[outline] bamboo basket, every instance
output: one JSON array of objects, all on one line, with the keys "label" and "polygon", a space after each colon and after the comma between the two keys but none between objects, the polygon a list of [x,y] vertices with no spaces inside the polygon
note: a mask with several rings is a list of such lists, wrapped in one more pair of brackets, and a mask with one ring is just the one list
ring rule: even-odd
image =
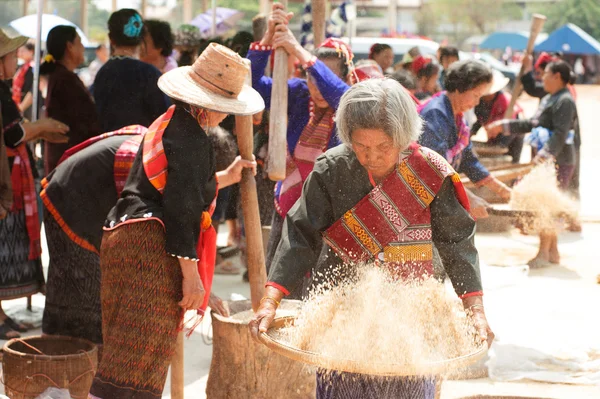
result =
[{"label": "bamboo basket", "polygon": [[294,324],[295,316],[287,316],[274,319],[268,331],[259,335],[259,340],[267,347],[277,353],[295,361],[326,369],[352,373],[390,377],[425,376],[429,375],[436,376],[444,375],[454,370],[466,367],[485,357],[488,349],[486,345],[482,345],[473,353],[463,356],[442,361],[414,365],[382,364],[373,364],[365,365],[355,361],[331,358],[317,353],[296,348],[281,340],[280,329]]},{"label": "bamboo basket", "polygon": [[5,344],[3,360],[4,381],[6,395],[13,399],[34,399],[46,390],[51,387],[68,389],[73,399],[86,399],[98,366],[98,350],[95,344],[85,339],[62,336],[32,336],[34,337],[12,339]]}]

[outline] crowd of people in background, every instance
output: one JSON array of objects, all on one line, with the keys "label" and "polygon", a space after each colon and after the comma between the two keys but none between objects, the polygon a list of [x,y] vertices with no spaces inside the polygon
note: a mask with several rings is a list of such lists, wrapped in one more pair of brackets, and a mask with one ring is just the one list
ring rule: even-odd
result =
[{"label": "crowd of people in background", "polygon": [[[534,160],[556,160],[561,187],[579,196],[580,139],[572,68],[557,55],[542,54],[535,60],[524,58],[526,73],[521,80],[528,94],[540,98],[540,108],[533,118],[524,120],[517,104],[510,121],[504,119],[511,97],[504,90],[509,80],[480,60],[461,60],[456,47],[440,47],[436,57],[421,53],[415,46],[395,65],[393,48],[386,44],[374,44],[367,60],[355,60],[351,47],[340,39],[328,38],[312,53],[304,49],[287,27],[290,16],[276,3],[270,16],[260,15],[253,20],[253,32],[239,32],[230,39],[205,39],[193,25],[183,25],[173,31],[166,21],[145,20],[134,9],[122,9],[112,14],[108,21],[108,43],[99,45],[83,82],[76,73],[85,56],[81,39],[73,27],[57,26],[49,32],[40,72],[40,110],[45,113],[39,121],[31,123],[34,46],[24,38],[12,39],[0,32],[0,103],[2,107],[2,143],[7,149],[15,200],[0,204],[3,218],[0,222],[0,301],[29,296],[46,290],[40,258],[40,222],[44,219],[52,256],[67,256],[54,240],[70,240],[88,252],[78,259],[88,259],[92,271],[100,270],[98,254],[104,220],[124,188],[128,170],[118,179],[107,172],[113,164],[141,170],[132,158],[142,151],[139,140],[130,142],[131,137],[143,133],[181,102],[158,83],[162,76],[179,68],[195,65],[200,54],[217,42],[251,61],[251,85],[262,98],[267,108],[253,116],[255,130],[254,151],[258,172],[256,176],[262,225],[272,226],[267,253],[267,270],[276,259],[285,216],[301,196],[302,188],[318,157],[341,143],[336,131],[335,115],[342,96],[352,85],[365,80],[387,77],[399,83],[409,93],[425,125],[418,142],[438,153],[457,171],[464,173],[478,186],[486,186],[504,200],[510,197],[511,189],[491,175],[475,153],[470,137],[484,128],[492,145],[507,147],[514,163],[520,160],[524,134],[539,126],[554,131],[551,141],[535,149]],[[289,99],[287,141],[287,177],[274,184],[266,176],[272,80],[270,76],[275,48],[284,49],[289,56]],[[217,249],[215,274],[243,274],[244,265],[233,262],[231,256],[245,248],[237,184],[219,189],[212,221],[216,228],[226,219],[230,234],[225,247]],[[75,309],[72,323],[78,323],[77,311],[85,323],[91,323],[95,328],[72,330],[53,320],[62,311],[47,315],[44,325],[45,333],[80,336],[102,344],[99,328],[100,273],[86,274],[92,298],[62,298],[57,306]],[[190,123],[189,114],[200,121],[218,158],[214,170],[225,173],[236,158],[235,119],[219,113],[216,123],[195,107],[182,107],[175,119]],[[90,184],[66,172],[75,168],[107,169],[102,178],[112,183],[109,197],[97,199],[102,214],[79,213],[81,220],[61,214],[59,203],[72,193],[88,190],[72,203],[82,203],[99,197]],[[48,287],[55,290],[68,290],[68,282],[81,266],[72,260],[61,273],[50,271]],[[154,209],[148,203],[137,202],[126,195],[142,195],[147,182],[130,180],[120,203],[129,201],[130,209]],[[7,317],[0,308],[0,339],[14,338],[28,328]],[[468,191],[473,218],[487,217],[487,203]],[[109,131],[123,136],[85,153],[78,153]],[[111,211],[117,224],[132,216],[126,208]],[[551,256],[541,255],[531,264],[538,267],[554,262]],[[41,142],[43,169],[35,166],[41,164],[30,143]],[[126,143],[131,147],[120,155],[129,160],[118,164],[115,153]],[[173,251],[193,252],[176,244],[176,237],[170,238]],[[555,114],[568,112],[569,117],[557,125]],[[301,297],[309,284],[303,284],[291,295]],[[56,183],[70,188],[57,195]],[[96,221],[91,232],[86,224],[89,218]],[[45,189],[43,205],[39,195],[40,185]],[[209,202],[216,189],[204,198]],[[574,220],[572,230],[581,229]],[[17,70],[17,56],[22,66]],[[471,122],[467,115],[474,110]]]}]

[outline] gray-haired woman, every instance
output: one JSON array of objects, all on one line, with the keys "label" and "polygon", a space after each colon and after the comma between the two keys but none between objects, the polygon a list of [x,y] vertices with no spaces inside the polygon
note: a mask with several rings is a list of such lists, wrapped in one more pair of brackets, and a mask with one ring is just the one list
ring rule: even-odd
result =
[{"label": "gray-haired woman", "polygon": [[[348,90],[341,99],[336,118],[338,132],[343,144],[328,151],[318,159],[303,188],[302,195],[286,216],[282,238],[273,261],[264,297],[249,329],[255,337],[270,326],[280,300],[298,285],[306,273],[312,270],[316,280],[320,275],[339,276],[349,275],[350,262],[366,262],[380,260],[400,271],[401,276],[420,275],[433,272],[433,245],[437,249],[455,289],[465,306],[474,311],[474,320],[481,337],[491,343],[493,335],[486,321],[481,298],[482,292],[477,251],[473,242],[475,224],[468,211],[469,205],[464,189],[451,166],[434,151],[414,144],[421,132],[422,123],[411,98],[396,81],[389,79],[376,79],[359,83]],[[325,378],[318,372],[317,398],[336,398],[349,389],[359,397],[388,397],[386,392],[393,392],[395,396],[420,392],[427,398],[433,398],[435,388],[433,379],[387,379],[357,375],[348,377],[347,373],[331,373]],[[314,250],[323,238],[325,242],[321,254]],[[361,226],[361,234],[353,234],[351,226]],[[327,273],[331,269],[337,269],[339,273]],[[413,262],[417,253],[420,260]],[[402,261],[411,258],[410,264]]]}]

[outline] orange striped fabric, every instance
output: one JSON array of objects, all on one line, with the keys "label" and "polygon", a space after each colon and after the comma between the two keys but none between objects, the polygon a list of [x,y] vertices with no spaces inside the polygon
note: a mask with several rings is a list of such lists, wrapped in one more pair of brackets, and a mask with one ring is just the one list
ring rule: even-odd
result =
[{"label": "orange striped fabric", "polygon": [[167,159],[165,155],[162,140],[162,136],[172,117],[175,110],[175,105],[173,105],[160,117],[150,126],[144,138],[143,147],[143,164],[146,175],[153,186],[162,194],[164,190],[167,180]]}]

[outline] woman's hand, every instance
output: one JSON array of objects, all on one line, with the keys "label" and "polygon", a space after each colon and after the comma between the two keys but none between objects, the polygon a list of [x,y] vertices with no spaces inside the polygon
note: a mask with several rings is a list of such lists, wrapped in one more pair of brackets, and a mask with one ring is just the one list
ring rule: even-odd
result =
[{"label": "woman's hand", "polygon": [[276,31],[276,27],[279,25],[282,25],[286,27],[293,16],[293,13],[289,13],[285,11],[283,5],[280,3],[273,3],[272,7],[272,11],[268,19],[268,24],[267,29],[263,38],[261,41],[261,45],[269,45],[269,46],[273,44],[273,37]]},{"label": "woman's hand", "polygon": [[485,126],[484,128],[486,131],[488,139],[489,140],[493,139],[500,135],[503,131],[503,122],[504,121],[500,120],[491,123]]},{"label": "woman's hand", "polygon": [[553,155],[548,152],[547,150],[543,149],[541,149],[535,156],[532,161],[534,164],[538,165],[547,162],[554,161],[554,159]]},{"label": "woman's hand", "polygon": [[472,321],[477,333],[480,338],[482,342],[487,342],[488,348],[490,348],[493,342],[495,335],[491,329],[487,321],[483,308],[475,307],[477,308],[471,308],[471,315]]},{"label": "woman's hand", "polygon": [[297,58],[300,64],[306,64],[313,58],[312,54],[301,46],[291,31],[287,27],[279,24],[273,38],[273,49],[282,48],[287,52],[289,56]]},{"label": "woman's hand", "polygon": [[467,313],[470,317],[477,333],[482,342],[487,342],[488,348],[492,345],[495,335],[488,324],[483,305],[482,296],[474,296],[463,299],[463,305]]},{"label": "woman's hand", "polygon": [[254,339],[258,341],[259,334],[266,332],[271,324],[275,317],[277,308],[277,304],[272,300],[262,300],[259,308],[255,314],[254,318],[250,321],[249,326],[251,334]]},{"label": "woman's hand", "polygon": [[51,118],[37,120],[39,121],[32,123],[39,128],[39,133],[38,138],[45,140],[52,143],[66,143],[69,139],[65,134],[70,130],[67,125],[61,122]]},{"label": "woman's hand", "polygon": [[507,202],[509,201],[511,197],[512,191],[509,187],[493,176],[485,185],[487,187],[499,196],[503,200]]},{"label": "woman's hand", "polygon": [[278,25],[274,34],[273,39],[273,43],[272,45],[274,49],[282,48],[290,55],[296,55],[300,46],[297,40],[293,34],[286,25]]},{"label": "woman's hand", "polygon": [[200,308],[204,298],[205,292],[198,273],[196,261],[180,258],[178,258],[183,276],[182,285],[183,299],[177,304],[185,310],[196,310]]},{"label": "woman's hand", "polygon": [[55,132],[47,132],[41,134],[40,138],[48,142],[53,143],[67,143],[69,140],[68,136],[65,135],[65,133]]},{"label": "woman's hand", "polygon": [[256,312],[254,318],[250,321],[249,326],[250,332],[253,338],[258,341],[259,334],[267,331],[272,322],[275,317],[277,308],[284,295],[284,293],[278,289],[271,286],[267,286],[262,300],[261,300],[259,308]]},{"label": "woman's hand", "polygon": [[225,317],[229,317],[230,313],[228,308],[225,304],[221,298],[211,293],[210,295],[208,304],[211,309],[220,315]]},{"label": "woman's hand", "polygon": [[223,188],[237,183],[241,181],[242,175],[243,170],[247,168],[252,170],[254,176],[256,173],[257,163],[253,154],[253,161],[246,160],[241,158],[241,156],[237,156],[233,162],[223,171],[217,172],[217,177],[219,181],[219,188]]},{"label": "woman's hand", "polygon": [[466,189],[466,193],[469,200],[470,206],[470,213],[474,219],[481,219],[489,217],[487,210],[490,206],[490,204],[482,198],[474,194],[470,190]]},{"label": "woman's hand", "polygon": [[524,75],[525,74],[531,72],[533,69],[533,59],[532,55],[527,55],[529,56],[524,57],[522,61],[522,66]]}]

